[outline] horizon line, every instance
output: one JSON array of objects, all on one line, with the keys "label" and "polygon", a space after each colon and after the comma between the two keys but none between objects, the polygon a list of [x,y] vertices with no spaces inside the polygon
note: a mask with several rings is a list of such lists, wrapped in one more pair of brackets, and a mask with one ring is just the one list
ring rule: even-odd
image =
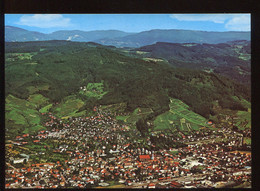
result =
[{"label": "horizon line", "polygon": [[160,28],[144,30],[145,31],[133,32],[125,31],[117,29],[105,29],[95,30],[91,30],[85,31],[87,30],[74,29],[68,30],[70,29],[63,29],[54,31],[49,33],[45,33],[33,30],[28,30],[21,27],[14,26],[10,25],[5,25],[5,27],[10,27],[19,28],[27,31],[36,32],[44,34],[49,34],[59,31],[80,31],[85,32],[102,31],[110,31],[108,30],[115,31],[119,31],[127,33],[132,33],[136,34],[138,33],[147,32],[155,30],[177,30],[190,31],[207,32],[218,32],[222,33],[223,32],[223,33],[228,32],[251,32],[251,29],[250,31],[211,31],[201,30],[185,29],[173,29],[175,28],[167,29],[160,29]]}]

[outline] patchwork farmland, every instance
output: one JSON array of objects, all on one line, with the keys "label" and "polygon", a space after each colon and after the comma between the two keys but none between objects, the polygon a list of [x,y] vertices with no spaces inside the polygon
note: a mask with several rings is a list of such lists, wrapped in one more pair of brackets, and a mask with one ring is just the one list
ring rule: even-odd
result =
[{"label": "patchwork farmland", "polygon": [[171,99],[170,106],[170,110],[158,116],[157,117],[154,122],[154,130],[157,131],[168,129],[176,129],[183,132],[188,132],[188,134],[192,133],[193,131],[198,130],[204,127],[209,127],[211,126],[207,125],[208,120],[203,117],[197,114],[190,110],[188,105],[177,99]]}]

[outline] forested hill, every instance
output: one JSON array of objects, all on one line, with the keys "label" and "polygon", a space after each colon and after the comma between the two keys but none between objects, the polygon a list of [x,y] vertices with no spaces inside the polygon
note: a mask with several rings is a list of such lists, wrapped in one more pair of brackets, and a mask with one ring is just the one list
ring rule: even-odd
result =
[{"label": "forested hill", "polygon": [[105,45],[112,45],[122,47],[137,47],[154,44],[158,42],[181,43],[207,43],[211,44],[224,43],[229,41],[242,40],[250,40],[250,32],[211,32],[203,31],[183,30],[179,30],[173,29],[167,30],[163,30],[155,29],[157,30],[144,31],[139,33],[128,35],[123,37],[119,37],[99,40],[95,42],[101,43]]},{"label": "forested hill", "polygon": [[47,34],[39,33],[41,32],[30,31],[17,27],[9,26],[5,26],[5,41],[7,42],[24,41],[36,41],[47,40],[51,40],[51,38],[49,38]]},{"label": "forested hill", "polygon": [[[217,101],[222,108],[228,108],[238,110],[245,110],[246,108],[241,104],[240,100],[246,100],[250,101],[250,93],[249,88],[217,74],[178,68],[174,68],[167,63],[163,62],[146,61],[142,59],[135,58],[121,54],[121,50],[103,46],[93,43],[85,43],[61,41],[45,41],[47,42],[6,43],[5,87],[6,96],[11,95],[19,98],[26,99],[32,94],[40,94],[52,102],[61,101],[67,96],[72,94],[77,96],[84,101],[85,107],[89,107],[97,104],[127,103],[127,110],[132,111],[138,107],[151,108],[156,115],[169,109],[169,103],[170,97],[179,99],[190,106],[192,110],[206,117],[214,113],[213,106]],[[80,87],[88,85],[90,83],[102,83],[104,94],[98,98],[90,97],[79,94]]]},{"label": "forested hill", "polygon": [[93,41],[105,38],[112,38],[121,37],[132,34],[134,33],[129,33],[117,30],[98,30],[92,31],[70,30],[61,30],[53,32],[48,34],[32,31],[26,30],[21,28],[10,26],[6,26],[5,29],[5,41],[8,42],[20,42],[33,41],[54,40],[64,40],[79,41],[84,42]]},{"label": "forested hill", "polygon": [[209,44],[225,43],[229,41],[240,40],[250,40],[250,32],[237,32],[233,31],[227,32],[208,32],[204,31],[184,30],[178,30],[174,29],[166,30],[157,29],[148,31],[144,31],[137,33],[132,33],[115,30],[102,30],[92,31],[70,30],[66,30],[56,31],[52,33],[47,34],[38,32],[30,31],[21,28],[10,26],[5,26],[5,42],[21,42],[32,41],[55,40],[64,40],[86,42],[92,41],[101,44],[106,45],[110,45],[120,47],[139,47],[153,44],[157,42],[182,43],[211,43]]},{"label": "forested hill", "polygon": [[217,73],[250,86],[251,76],[251,41],[232,41],[232,42],[217,44],[208,44],[186,43],[169,43],[159,42],[155,44],[142,47],[134,50],[137,51],[142,51],[147,54],[142,54],[146,57],[165,59],[173,66],[178,67],[193,69],[197,69]]}]

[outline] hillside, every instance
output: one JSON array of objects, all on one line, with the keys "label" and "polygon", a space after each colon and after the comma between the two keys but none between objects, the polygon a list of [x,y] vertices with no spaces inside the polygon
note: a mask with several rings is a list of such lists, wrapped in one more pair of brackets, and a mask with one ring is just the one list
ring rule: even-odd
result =
[{"label": "hillside", "polygon": [[[6,112],[6,123],[7,127],[18,128],[20,132],[26,127],[21,127],[21,121],[26,122],[31,127],[32,122],[25,116],[21,116],[23,110],[30,109],[33,116],[38,116],[37,118],[42,119],[41,112],[51,111],[60,117],[77,116],[85,115],[92,110],[93,106],[98,105],[107,105],[125,103],[124,111],[132,113],[138,108],[146,108],[149,112],[143,116],[143,120],[154,120],[159,115],[170,110],[170,99],[172,98],[180,100],[189,106],[190,110],[207,118],[218,115],[214,109],[216,103],[223,109],[229,109],[237,111],[247,111],[248,107],[241,103],[244,99],[250,102],[250,93],[249,88],[217,74],[180,68],[174,68],[166,62],[162,62],[148,61],[123,54],[121,49],[107,47],[93,43],[85,43],[62,41],[45,41],[47,42],[6,43],[5,87],[6,99],[6,103],[15,105],[8,106]],[[40,127],[41,120],[37,120],[32,127]],[[15,114],[12,114],[15,107],[18,107]],[[18,100],[15,102],[7,101],[11,99]],[[21,120],[17,121],[19,117]]]},{"label": "hillside", "polygon": [[181,30],[174,30],[176,29],[168,30],[163,30],[155,29],[157,30],[145,31],[123,37],[112,38],[108,39],[102,39],[95,42],[101,43],[105,45],[113,45],[119,47],[138,47],[157,43],[158,42],[181,43],[207,43],[212,44],[223,43],[228,41],[241,40],[250,40],[250,32],[209,32],[203,31]]},{"label": "hillside", "polygon": [[21,28],[10,26],[5,26],[5,41],[8,42],[25,41],[36,41],[47,40],[51,40],[51,38],[46,34],[41,33],[39,32],[29,31]]},{"label": "hillside", "polygon": [[58,31],[48,34],[48,35],[51,39],[60,40],[64,40],[79,41],[83,42],[94,41],[105,38],[110,38],[123,37],[128,35],[132,33],[127,33],[122,31],[114,30],[105,30],[87,31],[74,30],[70,31],[68,30],[64,30],[62,31]]},{"label": "hillside", "polygon": [[30,41],[34,41],[55,40],[65,40],[78,41],[85,42],[99,40],[97,39],[110,38],[121,37],[132,34],[133,33],[122,32],[124,31],[112,30],[101,30],[91,31],[69,30],[62,30],[47,34],[38,32],[30,31],[17,27],[9,26],[5,26],[5,41],[8,42],[18,42],[23,41],[21,42]]},{"label": "hillside", "polygon": [[[196,69],[210,72],[214,72],[242,83],[249,85],[251,80],[251,55],[250,48],[251,44],[250,41],[233,41],[228,43],[214,44],[208,44],[186,43],[178,44],[180,43],[169,43],[159,42],[155,44],[141,47],[132,51],[136,54],[145,58],[149,57],[150,58],[164,59],[168,61],[172,66],[192,69]],[[140,54],[141,51],[144,54]]]}]

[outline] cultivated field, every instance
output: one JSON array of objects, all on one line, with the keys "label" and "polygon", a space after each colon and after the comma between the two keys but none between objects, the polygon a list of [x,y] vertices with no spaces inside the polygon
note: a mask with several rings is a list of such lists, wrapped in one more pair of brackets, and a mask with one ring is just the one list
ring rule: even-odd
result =
[{"label": "cultivated field", "polygon": [[13,129],[14,128],[14,131],[17,126],[22,127],[23,131],[21,132],[25,133],[37,131],[42,129],[46,129],[44,127],[40,125],[41,120],[40,115],[36,108],[37,108],[38,104],[37,99],[34,99],[38,97],[33,97],[34,102],[32,102],[22,99],[16,98],[15,96],[9,95],[6,99],[5,111],[6,111],[5,115],[8,120],[6,121],[6,125],[8,125],[13,128],[10,128],[11,133]]},{"label": "cultivated field", "polygon": [[170,111],[164,113],[156,117],[155,121],[154,122],[155,127],[154,128],[155,131],[160,130],[170,129],[174,129],[178,127],[179,130],[182,131],[190,132],[191,131],[198,130],[202,127],[209,126],[206,124],[207,120],[203,117],[197,114],[190,110],[188,105],[177,99],[171,99],[170,107]]}]

